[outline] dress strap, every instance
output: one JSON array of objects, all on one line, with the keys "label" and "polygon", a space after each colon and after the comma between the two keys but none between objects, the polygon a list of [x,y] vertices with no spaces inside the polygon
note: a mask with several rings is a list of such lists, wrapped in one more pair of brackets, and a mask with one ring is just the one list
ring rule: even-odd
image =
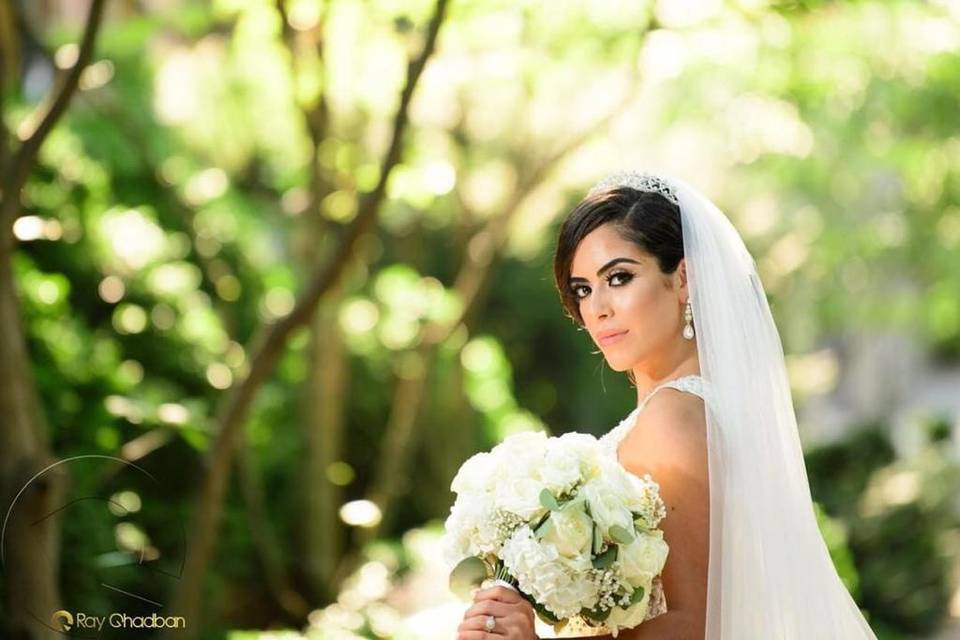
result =
[{"label": "dress strap", "polygon": [[670,380],[663,382],[648,393],[638,407],[638,412],[642,410],[653,395],[662,388],[673,388],[677,390],[694,394],[703,399],[705,395],[703,380],[699,375],[689,375],[683,377]]},{"label": "dress strap", "polygon": [[659,389],[668,387],[694,394],[706,400],[707,392],[706,381],[696,374],[666,381],[662,383],[649,392],[640,405],[636,407],[616,426],[601,438],[601,443],[609,454],[615,458],[617,457],[617,449],[620,443],[635,424],[636,418],[649,400]]}]

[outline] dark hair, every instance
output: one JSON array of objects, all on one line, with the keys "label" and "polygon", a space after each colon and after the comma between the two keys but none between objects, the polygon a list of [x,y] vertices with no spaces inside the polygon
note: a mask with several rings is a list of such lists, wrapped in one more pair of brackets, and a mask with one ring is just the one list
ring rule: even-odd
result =
[{"label": "dark hair", "polygon": [[673,274],[684,255],[680,208],[660,194],[621,186],[602,191],[586,197],[574,209],[562,224],[559,232],[554,260],[554,279],[566,314],[580,327],[584,325],[577,300],[568,283],[574,254],[581,241],[596,228],[607,223],[613,223],[621,236],[656,258],[660,271],[666,275]]}]

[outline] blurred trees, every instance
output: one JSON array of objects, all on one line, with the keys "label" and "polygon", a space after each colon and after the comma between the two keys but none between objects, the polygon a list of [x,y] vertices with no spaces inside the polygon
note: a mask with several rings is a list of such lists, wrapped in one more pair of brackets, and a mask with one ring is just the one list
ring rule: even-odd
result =
[{"label": "blurred trees", "polygon": [[[0,336],[5,439],[24,432],[6,425],[23,424],[61,460],[96,453],[137,465],[158,481],[106,460],[71,462],[64,501],[95,494],[124,508],[79,501],[61,514],[63,608],[110,611],[130,602],[98,586],[103,582],[188,614],[193,631],[213,636],[230,627],[303,626],[308,611],[329,604],[375,561],[401,576],[411,563],[385,552],[402,533],[447,514],[449,480],[464,458],[518,429],[602,431],[622,417],[635,399],[625,380],[604,370],[587,339],[564,318],[553,289],[550,260],[556,224],[596,177],[621,166],[663,167],[703,187],[731,217],[755,255],[783,337],[798,403],[833,395],[846,374],[848,339],[875,330],[902,332],[953,369],[960,353],[960,138],[957,131],[960,18],[955,3],[571,2],[288,0],[159,1],[143,4],[112,2],[73,104],[47,138],[17,200],[4,188],[10,274],[2,322],[23,325],[25,352],[7,323]],[[956,487],[955,417],[946,419],[945,434],[919,453],[894,446],[891,422],[853,423],[829,442],[809,441],[810,479],[838,568],[885,638],[932,632],[956,597],[957,508],[940,487]],[[3,15],[4,123],[17,136],[58,73],[81,59],[80,15],[72,2],[15,3]],[[8,622],[23,614],[8,581],[0,612]],[[910,399],[891,392],[872,410],[880,419]],[[27,423],[29,392],[35,385],[45,418]],[[0,460],[14,459],[5,441]]]}]

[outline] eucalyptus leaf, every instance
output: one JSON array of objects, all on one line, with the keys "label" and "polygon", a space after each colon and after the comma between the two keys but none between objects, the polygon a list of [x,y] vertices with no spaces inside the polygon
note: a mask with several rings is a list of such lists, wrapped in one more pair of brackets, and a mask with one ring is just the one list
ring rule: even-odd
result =
[{"label": "eucalyptus leaf", "polygon": [[480,586],[483,581],[490,576],[487,564],[481,559],[475,556],[471,556],[461,560],[451,572],[449,579],[449,589],[458,596],[468,600],[472,598],[472,590]]},{"label": "eucalyptus leaf", "polygon": [[599,569],[606,569],[615,561],[618,555],[619,546],[614,545],[610,545],[604,552],[596,556],[592,561],[594,568]]},{"label": "eucalyptus leaf", "polygon": [[556,511],[560,509],[560,507],[556,499],[548,489],[544,488],[539,495],[540,504],[544,507],[552,511]]}]

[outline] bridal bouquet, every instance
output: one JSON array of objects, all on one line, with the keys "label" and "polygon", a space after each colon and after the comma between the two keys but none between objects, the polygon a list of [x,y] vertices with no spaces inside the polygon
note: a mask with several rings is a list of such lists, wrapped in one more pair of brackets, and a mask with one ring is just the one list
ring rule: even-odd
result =
[{"label": "bridal bouquet", "polygon": [[657,485],[649,476],[639,479],[602,451],[596,437],[576,432],[549,438],[542,432],[527,432],[508,437],[489,452],[477,453],[463,464],[450,486],[457,496],[445,525],[444,551],[450,566],[456,565],[450,576],[451,589],[464,595],[486,578],[496,577],[515,587],[532,605],[540,618],[559,632],[565,626],[600,628],[616,636],[619,629],[635,627],[645,620],[649,611],[654,580],[662,571],[669,549],[658,526],[666,512]]}]

